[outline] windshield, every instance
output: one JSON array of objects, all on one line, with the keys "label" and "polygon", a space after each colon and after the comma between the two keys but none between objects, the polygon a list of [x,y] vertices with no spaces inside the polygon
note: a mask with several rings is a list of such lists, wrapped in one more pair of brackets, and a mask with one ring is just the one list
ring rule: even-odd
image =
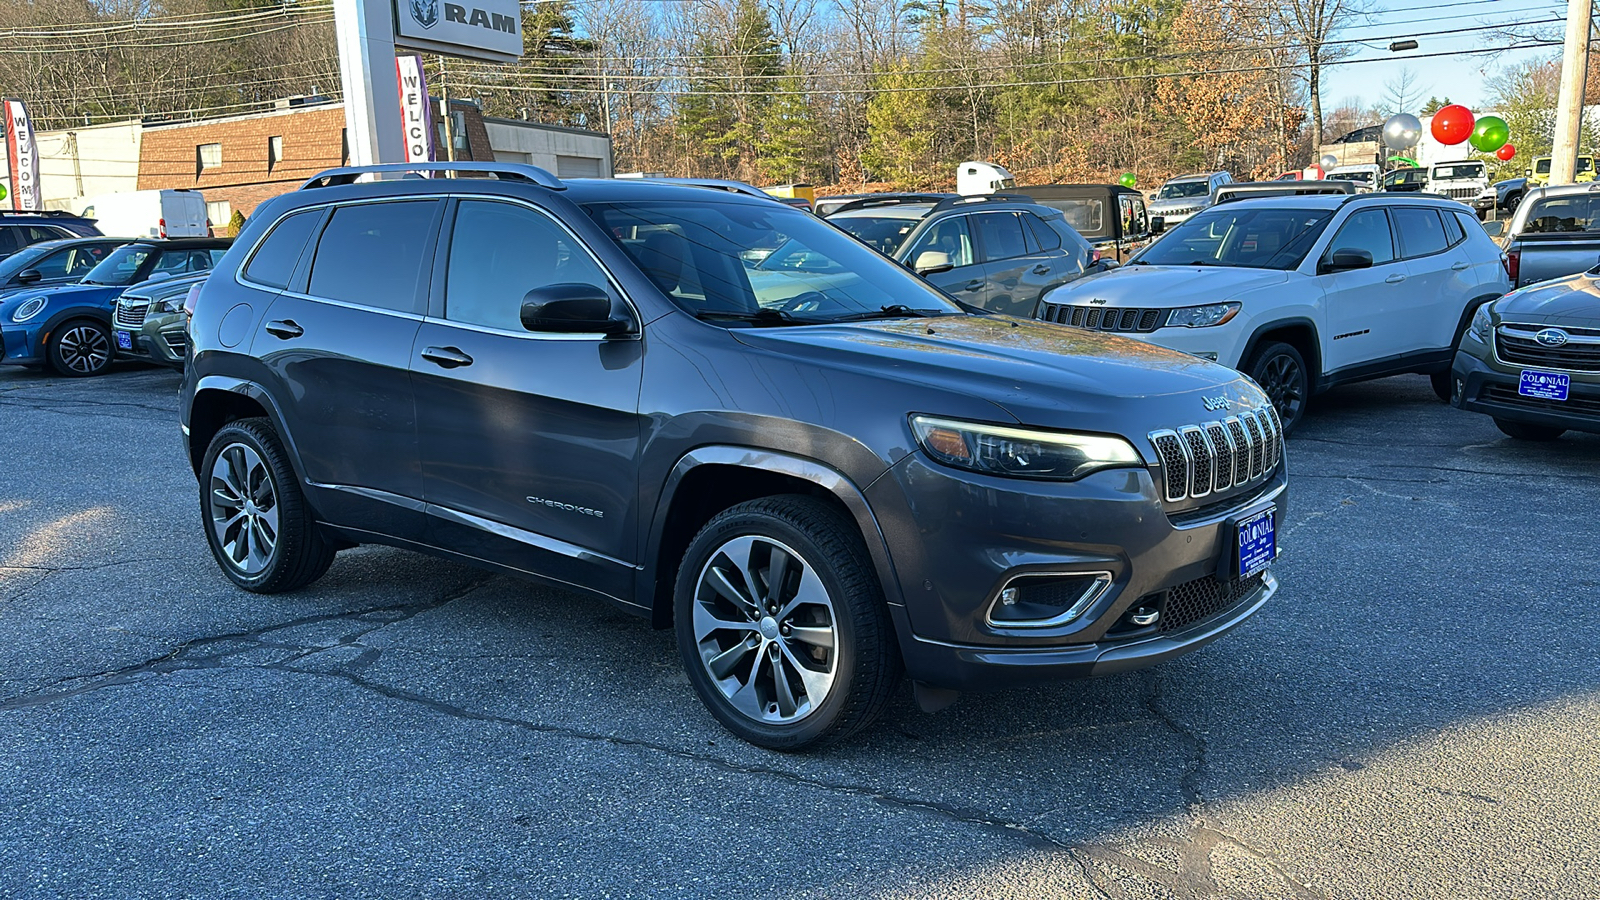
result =
[{"label": "windshield", "polygon": [[1209,181],[1187,181],[1185,182],[1169,182],[1163,185],[1156,196],[1158,200],[1190,198],[1206,196],[1209,194]]},{"label": "windshield", "polygon": [[1486,169],[1482,163],[1467,163],[1466,164],[1446,165],[1437,166],[1432,169],[1432,178],[1437,180],[1476,179],[1485,177]]},{"label": "windshield", "polygon": [[1194,265],[1289,270],[1300,263],[1332,217],[1332,211],[1282,208],[1263,208],[1231,204],[1187,219],[1131,259],[1129,265]]},{"label": "windshield", "polygon": [[1061,211],[1067,224],[1082,235],[1089,237],[1098,237],[1109,233],[1108,222],[1105,213],[1105,203],[1101,198],[1086,198],[1064,199],[1036,199],[1035,203]]},{"label": "windshield", "polygon": [[1365,171],[1360,172],[1356,172],[1334,173],[1327,176],[1327,180],[1335,180],[1357,182],[1370,185],[1373,181],[1373,173]]},{"label": "windshield", "polygon": [[[806,212],[774,204],[647,202],[591,204],[585,209],[658,288],[684,310],[700,318],[728,325],[815,324],[865,318],[958,314],[962,308],[905,269]],[[744,255],[747,247],[776,247],[757,262]]]},{"label": "windshield", "polygon": [[1596,198],[1588,194],[1552,197],[1540,201],[1529,210],[1527,220],[1523,230],[1523,234],[1543,234],[1580,232],[1600,230],[1596,217],[1600,212],[1600,204],[1595,203]]},{"label": "windshield", "polygon": [[852,235],[885,255],[892,256],[899,248],[905,237],[918,223],[921,219],[900,217],[842,216],[829,219],[830,223]]},{"label": "windshield", "polygon": [[148,247],[125,246],[114,251],[91,270],[85,278],[83,283],[116,286],[125,286],[133,283],[138,272],[153,251]]}]

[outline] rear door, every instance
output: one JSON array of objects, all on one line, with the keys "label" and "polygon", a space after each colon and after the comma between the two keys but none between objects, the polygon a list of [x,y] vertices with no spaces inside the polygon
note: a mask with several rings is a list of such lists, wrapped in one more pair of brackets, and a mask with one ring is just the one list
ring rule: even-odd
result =
[{"label": "rear door", "polygon": [[1437,351],[1452,347],[1457,326],[1474,286],[1469,282],[1473,277],[1472,266],[1463,246],[1465,238],[1455,217],[1427,207],[1394,207],[1390,212],[1408,276],[1405,304],[1398,314],[1410,336],[1401,340],[1403,352]]},{"label": "rear door", "polygon": [[907,252],[899,258],[908,266],[914,267],[922,253],[933,251],[946,253],[953,267],[947,271],[927,274],[924,279],[951,296],[965,303],[982,306],[986,298],[986,282],[982,266],[979,262],[968,215],[945,216],[929,224],[921,234],[914,237]]},{"label": "rear door", "polygon": [[1412,319],[1404,314],[1409,303],[1406,265],[1397,259],[1393,231],[1389,218],[1381,207],[1355,211],[1340,225],[1323,258],[1328,260],[1335,251],[1351,249],[1368,251],[1374,260],[1371,268],[1324,274],[1319,277],[1325,293],[1328,329],[1325,370],[1330,372],[1374,362],[1397,354],[1414,339],[1407,336]]},{"label": "rear door", "polygon": [[1057,261],[1039,251],[1039,244],[1030,237],[1019,214],[1014,211],[997,211],[972,215],[976,228],[984,275],[986,281],[984,307],[1003,314],[1030,317]]},{"label": "rear door", "polygon": [[448,242],[437,255],[434,296],[409,361],[415,386],[429,543],[615,596],[628,596],[637,552],[636,506],[643,340],[527,331],[519,320],[523,297],[532,289],[562,283],[595,284],[618,298],[620,292],[584,244],[544,210],[509,200],[462,199],[449,217]]},{"label": "rear door", "polygon": [[[444,203],[435,199],[406,199],[352,204],[292,214],[279,222],[247,263],[241,277],[266,290],[281,290],[261,319],[250,350],[277,383],[272,389],[308,480],[316,491],[318,510],[331,522],[411,539],[421,537],[422,479],[416,439],[415,407],[409,372],[412,345],[421,322],[435,236]],[[300,251],[311,234],[318,235],[303,255]]]}]

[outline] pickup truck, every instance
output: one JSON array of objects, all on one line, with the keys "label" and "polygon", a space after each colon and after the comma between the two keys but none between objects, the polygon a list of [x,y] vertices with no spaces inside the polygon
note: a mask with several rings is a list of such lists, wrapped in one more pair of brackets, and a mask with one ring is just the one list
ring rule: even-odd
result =
[{"label": "pickup truck", "polygon": [[1600,262],[1600,182],[1530,189],[1501,234],[1495,235],[1497,222],[1486,223],[1486,230],[1500,238],[1505,251],[1506,268],[1513,288],[1572,275],[1592,269]]}]

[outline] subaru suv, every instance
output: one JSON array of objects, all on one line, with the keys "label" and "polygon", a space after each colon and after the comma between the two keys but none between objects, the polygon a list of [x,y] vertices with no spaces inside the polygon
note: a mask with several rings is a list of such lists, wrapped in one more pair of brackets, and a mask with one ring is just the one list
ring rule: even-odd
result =
[{"label": "subaru suv", "polygon": [[[179,406],[205,536],[223,573],[245,591],[292,591],[321,577],[341,549],[368,542],[412,549],[598,597],[674,630],[692,689],[725,727],[757,745],[787,750],[837,740],[872,721],[908,672],[925,710],[948,703],[958,691],[1125,671],[1183,654],[1227,632],[1257,611],[1277,590],[1270,568],[1287,493],[1280,425],[1262,391],[1230,369],[1133,340],[966,309],[898,265],[804,211],[738,194],[635,180],[560,180],[530,165],[442,162],[332,170],[260,206],[221,265],[190,297],[192,346]],[[747,250],[774,246],[805,253],[829,278],[782,267],[763,270]],[[379,177],[451,171],[459,178]]]},{"label": "subaru suv", "polygon": [[1271,396],[1286,431],[1292,431],[1313,394],[1341,383],[1411,372],[1428,374],[1440,399],[1450,399],[1449,371],[1457,340],[1478,308],[1511,288],[1499,249],[1465,206],[1449,200],[1417,194],[1377,193],[1257,198],[1218,205],[1189,219],[1116,270],[1087,277],[1047,293],[1036,315],[1043,319],[1093,330],[1120,333],[1215,360],[1248,374]]},{"label": "subaru suv", "polygon": [[[961,302],[997,312],[1028,317],[1044,292],[1081,276],[1095,263],[1094,248],[1066,222],[1062,212],[1016,194],[954,196],[931,201],[900,195],[862,198],[828,214],[827,221],[907,266]],[[762,263],[763,268],[789,264],[791,257],[778,254]]]}]

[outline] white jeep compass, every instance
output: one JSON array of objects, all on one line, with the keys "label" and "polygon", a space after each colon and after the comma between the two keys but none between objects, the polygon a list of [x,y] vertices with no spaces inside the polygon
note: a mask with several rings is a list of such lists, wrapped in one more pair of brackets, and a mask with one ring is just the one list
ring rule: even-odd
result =
[{"label": "white jeep compass", "polygon": [[1198,213],[1140,252],[1124,266],[1056,288],[1043,296],[1035,317],[1078,327],[1124,334],[1233,366],[1254,378],[1272,398],[1287,432],[1298,421],[1310,396],[1339,383],[1410,372],[1429,374],[1440,397],[1448,400],[1449,367],[1457,340],[1478,306],[1510,290],[1500,251],[1467,207],[1452,201],[1415,195],[1363,194],[1264,198],[1230,203]]}]

